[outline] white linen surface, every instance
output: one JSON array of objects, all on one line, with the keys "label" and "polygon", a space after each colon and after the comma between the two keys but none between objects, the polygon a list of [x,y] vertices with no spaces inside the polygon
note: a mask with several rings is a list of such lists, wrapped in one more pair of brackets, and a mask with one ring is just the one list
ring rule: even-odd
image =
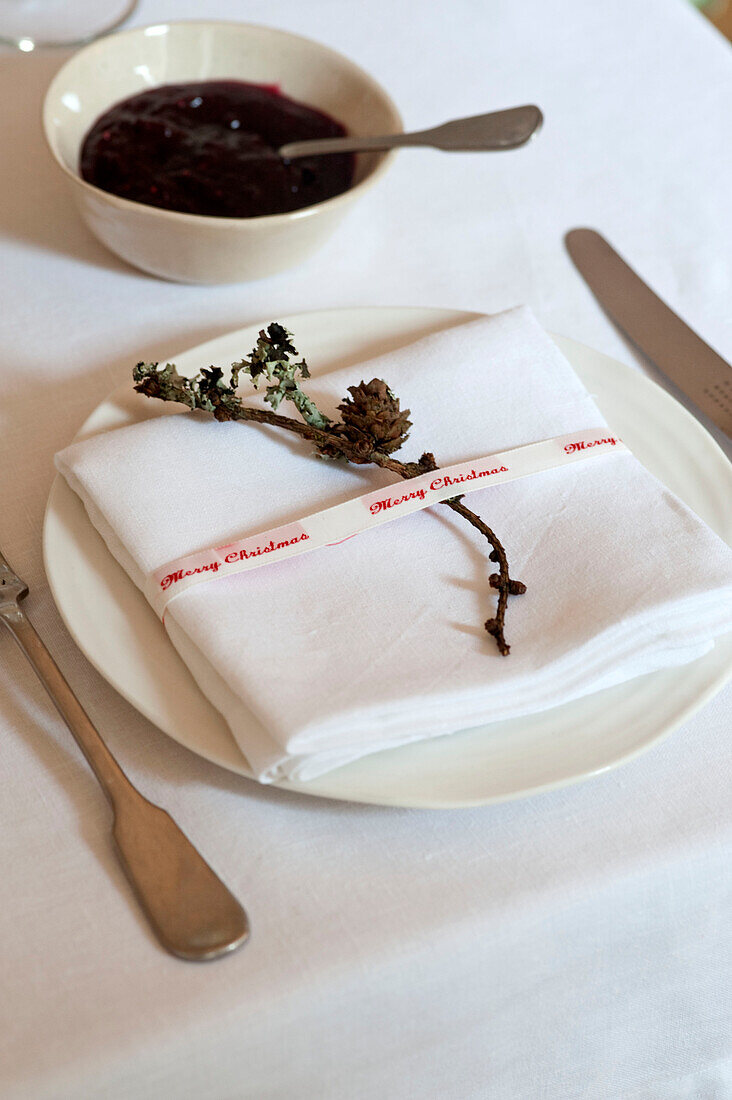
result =
[{"label": "white linen surface", "polygon": [[[620,0],[595,5],[572,0],[386,2],[206,0],[205,17],[266,22],[325,42],[360,63],[389,89],[409,128],[518,103],[540,103],[547,123],[529,148],[497,156],[404,152],[319,254],[302,267],[244,287],[188,288],[139,275],[103,249],[84,228],[45,147],[40,122],[43,93],[65,56],[61,51],[3,52],[0,68],[0,252],[3,292],[0,326],[2,409],[0,502],[2,550],[31,586],[26,609],[114,753],[146,795],[168,809],[249,910],[254,935],[245,949],[206,967],[183,963],[160,950],[140,915],[109,840],[109,810],[80,754],[9,637],[1,647],[0,705],[2,905],[0,909],[0,1094],[4,1100],[311,1100],[731,1100],[732,1036],[729,868],[732,860],[731,683],[654,749],[587,782],[520,801],[451,812],[422,812],[329,802],[258,785],[209,763],[160,733],[99,676],[64,628],[44,575],[40,535],[57,453],[139,358],[162,358],[258,319],[342,306],[423,305],[490,312],[529,301],[545,329],[575,338],[660,379],[606,317],[565,254],[561,235],[582,224],[600,228],[650,282],[728,361],[732,361],[732,145],[728,141],[732,56],[727,44],[686,0]],[[139,24],[202,16],[201,0],[144,0],[133,18]],[[483,547],[477,543],[469,574],[444,573],[476,585],[465,624],[479,635],[486,600]],[[518,624],[530,594],[513,602],[509,627],[516,655]]]},{"label": "white linen surface", "polygon": [[[526,596],[510,599],[507,629],[513,652],[504,659],[481,626],[496,601],[487,584],[489,546],[459,519],[438,506],[395,521],[346,542],[244,574],[216,578],[177,595],[167,607],[166,626],[203,691],[222,712],[259,779],[309,778],[369,752],[495,720],[536,712],[658,668],[685,662],[709,650],[716,635],[732,627],[732,551],[629,454],[612,453],[472,493],[467,502],[505,539],[513,575],[528,584]],[[218,423],[204,413],[159,417],[77,442],[57,455],[57,466],[84,501],[95,525],[137,584],[172,559],[291,521],[394,480],[393,473],[314,460],[311,447],[270,428]],[[411,410],[413,426],[405,451],[413,457],[432,449],[444,465],[605,424],[574,370],[525,307],[438,333],[361,365],[338,369],[307,384],[321,409],[331,414],[351,383],[383,377]]]}]

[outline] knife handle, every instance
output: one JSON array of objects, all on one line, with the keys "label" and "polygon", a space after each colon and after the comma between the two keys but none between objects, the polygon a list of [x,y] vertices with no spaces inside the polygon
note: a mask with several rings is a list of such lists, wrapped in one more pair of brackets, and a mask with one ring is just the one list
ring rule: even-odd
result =
[{"label": "knife handle", "polygon": [[107,747],[28,618],[16,602],[0,607],[0,616],[24,652],[81,749],[110,802],[114,813],[113,834],[122,865],[158,939],[169,952],[184,959],[199,961],[215,958],[243,944],[249,936],[248,918],[243,908],[167,813],[147,800],[131,783]]}]

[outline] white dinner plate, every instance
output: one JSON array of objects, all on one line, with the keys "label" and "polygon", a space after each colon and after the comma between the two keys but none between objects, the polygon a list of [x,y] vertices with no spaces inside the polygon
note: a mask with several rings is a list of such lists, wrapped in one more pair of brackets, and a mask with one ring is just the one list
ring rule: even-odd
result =
[{"label": "white dinner plate", "polygon": [[[515,798],[584,779],[626,761],[678,727],[722,686],[732,672],[732,636],[725,637],[707,656],[683,667],[657,672],[534,716],[500,722],[375,754],[306,783],[284,783],[280,786],[317,796],[397,806],[460,807]],[[44,559],[52,593],[71,635],[98,671],[149,720],[178,742],[216,764],[251,778],[251,772],[222,717],[201,694],[148,603],[112,556],[88,519],[82,503],[60,476],[52,486],[44,527]],[[707,432],[682,406],[637,371],[571,340],[554,338],[599,404],[611,427],[631,447],[638,459],[727,541],[732,543],[732,466]],[[317,312],[281,319],[293,332],[315,374],[362,360],[478,315],[437,309],[373,308]],[[180,407],[164,406],[134,393],[130,381],[93,411],[76,438],[83,438],[136,420],[185,411]],[[226,366],[252,347],[261,323],[221,337],[172,358],[186,375],[212,363]]]}]

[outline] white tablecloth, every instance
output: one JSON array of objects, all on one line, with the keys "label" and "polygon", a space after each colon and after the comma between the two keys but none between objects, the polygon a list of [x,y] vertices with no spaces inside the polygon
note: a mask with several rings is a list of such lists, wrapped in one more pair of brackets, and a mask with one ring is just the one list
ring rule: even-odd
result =
[{"label": "white tablecloth", "polygon": [[[198,967],[164,955],[146,928],[110,847],[108,809],[79,753],[9,638],[0,641],[0,714],[3,796],[0,800],[0,1094],[5,1098],[212,1098],[354,1100],[571,1100],[723,1098],[732,1096],[729,903],[732,844],[729,735],[731,690],[722,692],[678,732],[640,759],[582,785],[520,802],[468,811],[414,812],[332,803],[266,790],[200,760],[161,735],[100,679],[67,636],[49,595],[41,560],[41,526],[55,452],[136,360],[164,357],[245,322],[340,305],[415,304],[493,311],[527,301],[545,325],[647,369],[602,314],[563,251],[562,235],[575,224],[599,227],[706,338],[732,360],[732,153],[729,140],[732,64],[729,46],[682,0],[430,2],[424,4],[209,0],[205,15],[268,22],[318,38],[353,57],[389,87],[409,127],[525,101],[539,102],[548,120],[540,139],[519,154],[467,158],[420,151],[404,154],[323,251],[302,268],[253,285],[200,289],[157,282],[119,263],[84,231],[43,146],[38,117],[43,92],[62,56],[0,52],[0,279],[1,544],[33,590],[27,609],[113,749],[146,794],[167,807],[249,907],[255,934],[244,952]],[[147,0],[136,22],[200,15],[194,0]]]}]

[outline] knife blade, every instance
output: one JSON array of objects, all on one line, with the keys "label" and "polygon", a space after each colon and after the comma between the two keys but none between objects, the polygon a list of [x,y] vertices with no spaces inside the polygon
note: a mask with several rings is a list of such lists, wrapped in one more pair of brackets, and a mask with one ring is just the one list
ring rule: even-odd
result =
[{"label": "knife blade", "polygon": [[682,391],[708,417],[732,439],[732,367],[656,295],[600,234],[590,228],[576,228],[565,234],[565,244],[572,260],[605,311],[638,349]]}]

